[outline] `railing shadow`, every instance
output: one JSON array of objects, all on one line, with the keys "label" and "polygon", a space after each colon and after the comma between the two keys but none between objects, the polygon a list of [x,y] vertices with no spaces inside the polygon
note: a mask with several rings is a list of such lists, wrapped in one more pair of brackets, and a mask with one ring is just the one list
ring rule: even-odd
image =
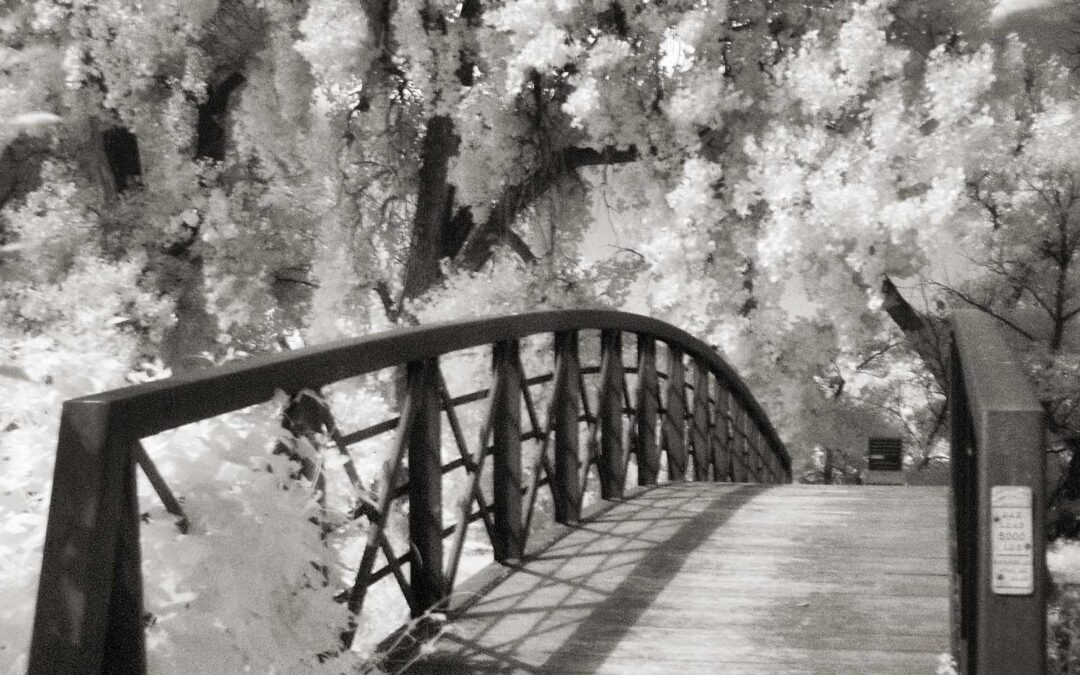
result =
[{"label": "railing shadow", "polygon": [[[514,573],[535,577],[525,591],[506,592],[497,587],[470,608],[470,639],[447,632],[437,651],[404,671],[413,674],[495,672],[542,673],[581,672],[597,669],[680,571],[688,555],[703,544],[746,502],[770,488],[765,485],[734,485],[716,497],[715,484],[661,485],[586,525],[592,537],[566,537]],[[502,639],[493,646],[484,638],[493,632]],[[689,518],[686,513],[690,508],[697,512]],[[665,522],[664,515],[675,517]]]}]

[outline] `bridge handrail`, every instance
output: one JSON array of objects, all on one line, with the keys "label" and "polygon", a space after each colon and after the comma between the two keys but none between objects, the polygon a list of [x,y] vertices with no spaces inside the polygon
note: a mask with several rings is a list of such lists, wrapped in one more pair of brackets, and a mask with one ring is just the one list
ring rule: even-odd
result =
[{"label": "bridge handrail", "polygon": [[[274,399],[279,390],[297,398],[331,383],[393,367],[407,366],[406,393],[397,423],[385,422],[375,431],[396,429],[396,442],[383,468],[379,499],[361,501],[356,512],[372,521],[367,546],[349,598],[350,610],[359,611],[368,583],[393,573],[415,616],[442,601],[451,590],[465,527],[442,529],[441,518],[423,518],[441,510],[441,474],[463,466],[472,480],[458,523],[484,518],[498,561],[522,557],[541,467],[536,465],[531,488],[522,488],[520,441],[526,438],[544,439],[541,454],[559,522],[574,522],[580,514],[583,480],[579,480],[578,423],[590,424],[590,456],[584,459],[585,479],[591,462],[597,465],[603,499],[621,498],[629,452],[637,453],[641,484],[655,483],[661,461],[655,435],[657,413],[663,411],[661,440],[669,460],[669,479],[681,481],[692,458],[695,478],[721,480],[791,481],[791,460],[785,446],[746,384],[712,347],[674,326],[649,317],[604,310],[563,310],[431,324],[244,360],[217,368],[68,400],[63,407],[28,672],[101,672],[103,665],[134,671],[145,670],[136,465],[142,468],[169,511],[182,516],[182,509],[139,442],[140,438]],[[494,347],[491,389],[451,400],[438,367],[438,356],[483,345]],[[551,376],[526,378],[517,341],[531,335],[555,334],[555,365]],[[490,406],[477,453],[470,457],[453,410],[458,403],[480,400],[486,394]],[[406,494],[410,501],[410,552],[396,557],[383,531],[392,499]],[[638,406],[631,405],[622,358],[622,333],[638,335]],[[546,428],[539,425],[528,387],[550,379],[556,380]],[[580,366],[577,332],[601,331],[601,367]],[[445,411],[462,456],[449,464],[441,463],[439,420]],[[455,539],[448,572],[430,565],[410,565],[411,585],[400,567],[413,558],[442,561],[442,539],[452,533]],[[485,504],[477,482],[486,456],[494,457],[494,504]],[[582,375],[599,371],[598,409],[590,413]],[[713,444],[733,444],[730,474],[714,463]],[[325,427],[343,452],[365,432],[340,435],[331,419]],[[656,370],[655,341],[669,345],[669,373]],[[631,449],[622,450],[622,416],[632,416]],[[660,411],[659,377],[667,379],[669,408]],[[521,434],[520,405],[525,402],[533,432]],[[684,381],[684,355],[689,357],[695,377],[693,383]],[[397,470],[408,451],[409,477],[403,484]],[[555,448],[554,468],[547,463],[549,437]],[[380,551],[388,561],[379,571],[372,568]],[[685,406],[686,391],[695,391],[693,405]],[[715,397],[710,394],[710,374],[717,384]],[[523,517],[520,496],[529,504]]]},{"label": "bridge handrail", "polygon": [[[951,533],[953,581],[953,651],[962,673],[1010,672],[1045,673],[1046,652],[1045,485],[1045,425],[1043,409],[995,319],[974,309],[954,313],[949,400],[951,431]],[[1025,528],[1024,513],[1030,513],[1030,558],[996,555],[991,535],[1004,536],[993,520],[998,517],[1019,516],[1021,532]],[[1017,494],[1027,501],[1025,489],[1030,490],[1030,505],[1013,506]],[[996,493],[999,503],[997,514],[991,499]],[[1022,488],[1005,492],[993,488]],[[1019,534],[1023,546],[1029,543]]]},{"label": "bridge handrail", "polygon": [[400,328],[358,338],[338,340],[322,345],[237,361],[215,368],[85,396],[64,403],[75,405],[114,405],[118,414],[131,415],[132,435],[144,437],[273,399],[276,390],[293,391],[318,388],[337,381],[465,349],[541,334],[575,330],[612,330],[649,335],[665,343],[677,345],[688,355],[704,358],[715,372],[722,374],[727,390],[734,392],[766,434],[770,444],[784,445],[770,420],[740,376],[711,346],[681,329],[651,317],[610,310],[553,310],[477,319],[465,319]]}]

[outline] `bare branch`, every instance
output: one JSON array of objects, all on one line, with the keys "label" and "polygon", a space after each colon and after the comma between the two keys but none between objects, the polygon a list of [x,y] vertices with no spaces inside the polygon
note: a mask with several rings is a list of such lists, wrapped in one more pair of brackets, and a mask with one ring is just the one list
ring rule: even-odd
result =
[{"label": "bare branch", "polygon": [[855,370],[861,370],[877,358],[885,354],[897,346],[899,343],[893,342],[876,351],[866,358],[855,367]]},{"label": "bare branch", "polygon": [[503,236],[503,240],[524,262],[534,264],[540,260],[532,251],[528,245],[522,238],[522,237],[512,230],[507,230]]},{"label": "bare branch", "polygon": [[[464,242],[454,258],[455,265],[470,270],[477,270],[490,258],[492,245],[502,240],[510,229],[510,225],[520,212],[563,178],[574,175],[575,169],[586,166],[615,164],[635,161],[638,157],[636,148],[621,150],[609,146],[600,152],[590,148],[566,148],[562,150],[557,161],[537,168],[521,182],[507,187],[491,210],[486,221],[472,226]],[[457,216],[463,216],[467,209],[460,209]]]},{"label": "bare branch", "polygon": [[373,284],[372,289],[378,296],[382,304],[387,317],[392,321],[396,321],[400,313],[400,308],[394,299],[388,283],[385,279],[380,279]]},{"label": "bare branch", "polygon": [[997,319],[1025,337],[1030,340],[1036,341],[1036,338],[1030,333],[1012,321],[984,303],[978,301],[964,293],[955,289],[935,281],[930,281],[931,284],[939,288],[956,297],[967,304]]}]

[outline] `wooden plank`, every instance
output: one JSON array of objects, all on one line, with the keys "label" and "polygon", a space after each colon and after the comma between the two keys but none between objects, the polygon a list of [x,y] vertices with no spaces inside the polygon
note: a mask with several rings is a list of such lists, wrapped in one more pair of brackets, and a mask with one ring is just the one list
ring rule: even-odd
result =
[{"label": "wooden plank", "polygon": [[522,512],[521,416],[521,395],[520,380],[514,365],[520,348],[515,340],[495,344],[493,351],[493,375],[498,381],[498,385],[492,388],[500,394],[492,402],[492,436],[494,511],[494,536],[492,542],[495,559],[500,562],[520,559],[524,551],[524,538]]},{"label": "wooden plank", "polygon": [[660,456],[656,438],[659,403],[659,390],[656,366],[655,339],[648,335],[639,334],[637,340],[638,354],[635,433],[635,454],[637,458],[638,484],[643,486],[656,484],[660,469]]},{"label": "wooden plank", "polygon": [[686,479],[687,453],[685,442],[685,373],[683,361],[683,352],[676,346],[668,344],[667,381],[667,392],[662,430],[662,448],[668,459],[668,477],[670,481],[682,481]]},{"label": "wooden plank", "polygon": [[600,389],[601,397],[598,403],[598,412],[600,431],[600,460],[598,466],[601,488],[602,499],[622,499],[625,480],[625,455],[622,436],[623,432],[622,418],[624,389],[623,382],[622,345],[621,334],[617,331],[601,331],[602,369],[600,375],[602,385]]},{"label": "wooden plank", "polygon": [[[454,636],[437,644],[435,652],[407,672],[676,672],[932,672],[939,654],[947,650],[949,583],[946,550],[946,492],[940,488],[854,488],[845,486],[743,485],[708,483],[671,483],[654,487],[619,504],[559,540],[477,599],[453,624]],[[906,505],[914,512],[893,527],[882,527]]]},{"label": "wooden plank", "polygon": [[578,331],[566,331],[555,334],[556,377],[552,394],[552,407],[555,417],[549,424],[553,427],[555,440],[554,477],[552,485],[554,499],[555,521],[565,524],[578,521],[580,517],[580,505],[581,495],[578,424],[580,367],[578,352]]}]

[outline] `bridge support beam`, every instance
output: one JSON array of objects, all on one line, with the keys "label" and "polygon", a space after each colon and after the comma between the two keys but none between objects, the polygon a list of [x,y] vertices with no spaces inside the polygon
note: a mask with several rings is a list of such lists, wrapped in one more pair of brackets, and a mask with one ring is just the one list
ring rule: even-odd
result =
[{"label": "bridge support beam", "polygon": [[563,524],[578,522],[580,518],[581,493],[578,419],[580,407],[580,369],[577,331],[563,331],[555,334],[555,352],[557,367],[553,394],[554,408],[555,465],[554,470],[554,508],[556,521]]},{"label": "bridge support beam", "polygon": [[439,391],[438,361],[432,360],[408,363],[409,381],[418,380],[421,384],[409,393],[418,397],[413,403],[416,410],[412,425],[408,430],[409,506],[409,529],[412,554],[410,583],[414,598],[412,608],[415,616],[421,614],[441,601],[447,591],[443,568],[441,438],[441,413],[442,403]]},{"label": "bridge support beam", "polygon": [[659,391],[656,364],[655,338],[640,333],[637,338],[638,361],[636,407],[637,415],[634,442],[638,474],[638,484],[642,486],[657,484],[660,465],[659,449],[657,445],[656,429],[659,406]]},{"label": "bridge support beam", "polygon": [[520,560],[523,556],[525,539],[522,516],[521,406],[522,398],[520,381],[514,365],[520,357],[518,341],[497,342],[493,349],[493,375],[496,380],[492,390],[499,395],[492,403],[492,434],[494,513],[493,553],[496,561]]},{"label": "bridge support beam", "polygon": [[133,442],[107,404],[90,401],[65,402],[61,423],[28,668],[30,674],[121,672],[144,672],[146,667],[138,506]]},{"label": "bridge support beam", "polygon": [[712,421],[710,433],[710,445],[713,469],[712,477],[714,481],[730,481],[730,430],[728,417],[730,395],[718,380],[713,400]]},{"label": "bridge support beam", "polygon": [[[958,626],[954,633],[954,648],[962,673],[1045,673],[1046,649],[1045,487],[1045,415],[1015,357],[1005,342],[994,319],[979,312],[958,312],[954,319],[954,345],[950,368],[950,394],[953,560],[958,593],[954,593]],[[1018,507],[1013,502],[1018,495],[1028,502]],[[1003,527],[1002,518],[1015,522],[1008,528]],[[994,496],[1001,502],[995,510]]]},{"label": "bridge support beam", "polygon": [[623,430],[622,422],[624,387],[624,369],[622,361],[622,344],[620,331],[606,331],[601,332],[601,343],[603,368],[600,374],[603,397],[598,403],[598,421],[600,428],[601,457],[598,467],[600,478],[602,499],[621,499],[624,492],[625,474],[625,452],[622,438]]},{"label": "bridge support beam", "polygon": [[732,458],[732,474],[734,482],[748,482],[747,459],[747,441],[745,433],[745,416],[743,408],[733,401],[730,412],[731,416],[732,436],[731,454]]},{"label": "bridge support beam", "polygon": [[662,446],[668,460],[669,481],[682,481],[686,480],[687,452],[685,441],[685,371],[683,361],[683,351],[669,344],[668,352],[667,393],[662,431]]},{"label": "bridge support beam", "polygon": [[707,481],[709,477],[709,444],[708,435],[709,383],[709,373],[707,367],[701,359],[694,359],[694,388],[693,407],[691,423],[690,441],[694,467],[694,481]]}]

